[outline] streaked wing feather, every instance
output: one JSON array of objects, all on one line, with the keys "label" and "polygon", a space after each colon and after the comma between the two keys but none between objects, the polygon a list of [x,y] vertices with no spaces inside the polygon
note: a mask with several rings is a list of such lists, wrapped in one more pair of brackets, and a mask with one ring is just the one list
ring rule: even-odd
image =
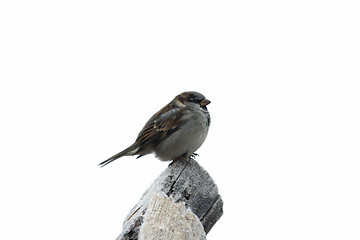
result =
[{"label": "streaked wing feather", "polygon": [[174,108],[172,109],[168,109],[168,105],[153,116],[154,121],[149,121],[142,131],[140,133],[136,141],[141,145],[155,144],[160,141],[164,140],[169,135],[179,130],[187,121],[184,117],[185,109]]}]

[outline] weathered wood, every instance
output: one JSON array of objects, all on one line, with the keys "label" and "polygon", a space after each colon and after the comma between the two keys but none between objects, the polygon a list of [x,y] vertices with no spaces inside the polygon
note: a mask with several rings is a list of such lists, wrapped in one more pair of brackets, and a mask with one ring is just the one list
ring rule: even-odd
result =
[{"label": "weathered wood", "polygon": [[207,234],[221,216],[223,212],[222,208],[223,203],[218,191],[217,187],[207,172],[194,160],[187,162],[181,160],[177,160],[170,165],[154,182],[127,216],[123,225],[123,231],[116,240],[155,240],[168,239],[189,240],[205,240]]}]

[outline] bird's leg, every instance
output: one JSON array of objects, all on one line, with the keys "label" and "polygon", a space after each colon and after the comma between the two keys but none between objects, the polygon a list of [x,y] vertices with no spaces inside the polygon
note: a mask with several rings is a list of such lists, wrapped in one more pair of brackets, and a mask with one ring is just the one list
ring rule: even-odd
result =
[{"label": "bird's leg", "polygon": [[188,164],[190,163],[190,159],[189,158],[191,157],[181,156],[173,160],[170,164],[170,167],[174,162],[178,161],[182,161]]},{"label": "bird's leg", "polygon": [[170,164],[170,166],[176,161],[180,160],[186,162],[184,163],[190,164],[190,160],[195,160],[196,157],[200,155],[196,153],[193,153],[188,156],[184,155],[177,158],[173,160]]}]

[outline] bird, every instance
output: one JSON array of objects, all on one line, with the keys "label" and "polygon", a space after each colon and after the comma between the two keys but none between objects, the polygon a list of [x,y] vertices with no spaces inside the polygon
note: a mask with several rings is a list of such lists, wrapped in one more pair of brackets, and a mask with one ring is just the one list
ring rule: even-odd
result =
[{"label": "bird", "polygon": [[206,98],[203,94],[195,91],[187,91],[178,95],[169,103],[162,108],[151,117],[139,133],[134,143],[127,148],[104,161],[99,164],[101,168],[121,157],[137,155],[138,158],[148,154],[155,153],[156,157],[163,161],[168,161],[180,159],[187,161],[191,158],[198,155],[194,152],[203,144],[207,136],[211,121],[210,114],[206,106],[212,102]]}]

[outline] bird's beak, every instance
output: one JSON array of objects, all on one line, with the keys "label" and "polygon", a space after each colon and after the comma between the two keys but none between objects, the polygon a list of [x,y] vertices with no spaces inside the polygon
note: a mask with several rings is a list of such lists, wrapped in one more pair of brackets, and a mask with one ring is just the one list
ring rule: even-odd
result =
[{"label": "bird's beak", "polygon": [[211,103],[211,101],[205,98],[206,99],[203,99],[200,103],[201,107],[204,107]]}]

